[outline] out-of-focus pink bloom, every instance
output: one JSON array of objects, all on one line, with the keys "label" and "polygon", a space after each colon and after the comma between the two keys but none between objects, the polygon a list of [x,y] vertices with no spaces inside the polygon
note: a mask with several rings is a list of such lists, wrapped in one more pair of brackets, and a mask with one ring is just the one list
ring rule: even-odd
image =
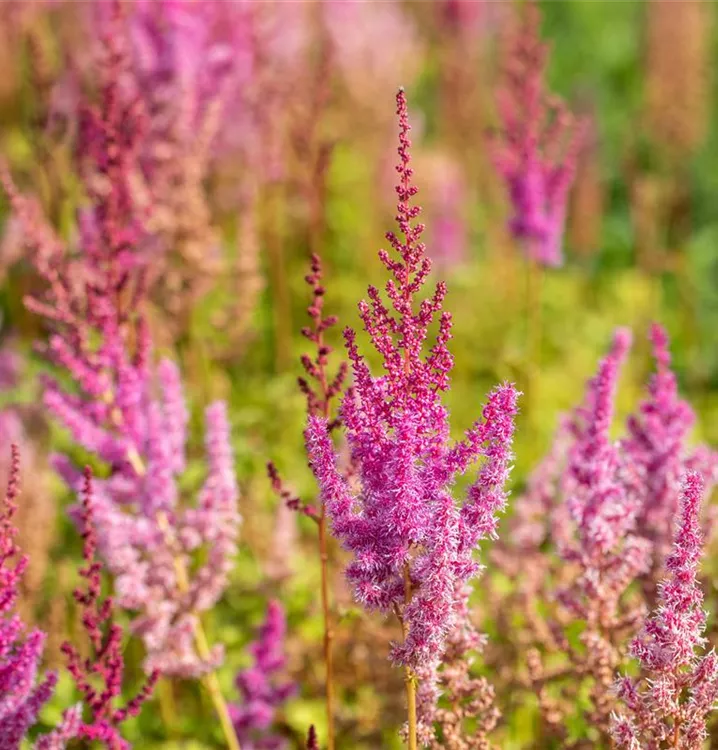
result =
[{"label": "out-of-focus pink bloom", "polygon": [[[404,10],[401,3],[394,0],[378,3],[337,0],[321,0],[324,20],[331,41],[333,58],[352,97],[361,104],[374,108],[401,85],[408,86],[418,74],[422,57],[421,40],[411,18]],[[383,39],[388,43],[377,42]]]},{"label": "out-of-focus pink bloom", "polygon": [[[368,288],[369,301],[360,303],[359,310],[364,326],[383,361],[385,375],[373,377],[366,359],[359,353],[354,330],[345,330],[346,345],[354,376],[354,390],[343,399],[341,413],[352,458],[358,472],[356,494],[337,468],[337,457],[323,417],[311,416],[306,433],[308,453],[335,534],[354,556],[346,571],[357,600],[369,609],[400,613],[406,638],[392,649],[392,660],[418,671],[439,660],[447,633],[454,624],[457,586],[477,574],[479,567],[472,555],[479,540],[495,535],[496,516],[506,504],[504,486],[509,471],[517,393],[511,385],[500,386],[491,393],[480,420],[467,432],[466,439],[453,445],[449,438],[448,414],[440,399],[448,388],[453,359],[447,347],[451,334],[451,316],[441,310],[447,287],[439,282],[433,295],[417,304],[415,298],[432,268],[421,239],[423,224],[413,224],[421,209],[411,203],[417,191],[411,180],[409,128],[405,95],[402,89],[397,96],[400,131],[398,203],[397,219],[402,238],[390,232],[387,237],[397,257],[383,250],[378,254],[391,276],[385,288],[394,313],[385,305],[377,288]],[[456,477],[467,471],[481,457],[487,458],[463,503],[458,507],[450,491]],[[440,315],[437,339],[426,357],[422,351],[430,323]]]},{"label": "out-of-focus pink bloom", "polygon": [[242,704],[230,706],[230,714],[243,750],[281,750],[287,743],[279,736],[272,734],[270,730],[277,710],[297,692],[297,686],[290,682],[282,682],[277,679],[285,668],[284,640],[286,633],[286,620],[281,604],[272,600],[268,606],[265,621],[259,630],[257,640],[248,647],[254,659],[254,665],[238,673],[235,680],[235,684],[242,698]]},{"label": "out-of-focus pink bloom", "polygon": [[690,405],[679,396],[677,378],[670,368],[671,361],[667,334],[661,326],[654,324],[651,330],[651,339],[657,368],[648,385],[646,398],[640,403],[635,414],[628,419],[628,434],[623,446],[633,466],[642,473],[640,492],[640,506],[637,524],[640,533],[654,544],[655,563],[659,568],[671,545],[674,521],[677,512],[681,478],[689,468],[700,470],[708,484],[714,484],[718,471],[718,456],[704,445],[692,450],[688,445],[688,437],[695,423],[695,415]]},{"label": "out-of-focus pink bloom", "polygon": [[466,204],[467,192],[466,179],[459,163],[447,154],[437,153],[428,155],[420,161],[428,188],[428,196],[426,210],[429,220],[428,252],[435,265],[442,269],[454,267],[467,259],[468,229],[466,218]]},{"label": "out-of-focus pink bloom", "polygon": [[555,535],[562,541],[559,550],[565,560],[579,564],[584,573],[571,586],[560,591],[559,598],[576,616],[590,620],[596,613],[600,601],[603,618],[616,611],[620,599],[629,583],[648,568],[650,543],[635,534],[636,516],[639,508],[636,488],[637,478],[619,445],[611,440],[610,431],[613,419],[615,394],[620,368],[631,342],[630,332],[620,328],[616,333],[611,351],[601,362],[597,374],[589,381],[583,406],[576,411],[571,426],[573,440],[568,450],[567,465],[561,486],[565,504],[554,512]]},{"label": "out-of-focus pink bloom", "polygon": [[[123,608],[136,612],[131,629],[143,638],[147,650],[146,669],[187,676],[197,676],[218,666],[224,657],[221,648],[215,647],[208,662],[201,659],[195,649],[195,629],[198,613],[211,609],[224,591],[233,562],[238,533],[239,517],[237,509],[238,492],[234,474],[226,409],[223,403],[214,403],[206,410],[206,451],[209,470],[195,507],[179,505],[176,480],[184,464],[186,413],[177,371],[169,362],[160,364],[166,389],[164,402],[148,402],[148,430],[141,445],[143,471],[135,477],[117,473],[105,480],[96,480],[93,515],[101,551],[110,571],[114,575],[117,601]],[[54,464],[62,476],[77,492],[81,486],[81,476],[64,457],[57,456]],[[203,562],[185,582],[179,578],[178,569],[191,570],[194,556],[200,547],[208,550]]]},{"label": "out-of-focus pink bloom", "polygon": [[547,91],[544,80],[548,57],[548,46],[541,42],[539,34],[540,14],[536,4],[531,2],[523,9],[524,15],[519,29],[514,33],[505,59],[503,80],[497,94],[497,103],[500,126],[492,142],[493,158],[496,170],[505,183],[511,205],[512,215],[509,226],[514,237],[523,242],[528,257],[543,265],[558,266],[563,262],[562,247],[568,195],[575,171],[577,155],[583,139],[583,126],[576,122],[562,101]]},{"label": "out-of-focus pink bloom", "polygon": [[706,614],[702,608],[703,596],[697,577],[698,568],[703,552],[703,540],[700,521],[700,507],[704,491],[703,480],[698,472],[689,472],[684,479],[672,550],[666,561],[666,578],[660,583],[657,607],[639,635],[632,643],[631,652],[641,665],[642,677],[636,680],[626,676],[618,680],[617,691],[627,710],[625,714],[613,718],[613,738],[618,748],[658,747],[666,737],[671,737],[671,746],[685,750],[700,750],[706,740],[706,719],[718,699],[718,657],[713,650],[699,657],[698,650],[705,647]]}]

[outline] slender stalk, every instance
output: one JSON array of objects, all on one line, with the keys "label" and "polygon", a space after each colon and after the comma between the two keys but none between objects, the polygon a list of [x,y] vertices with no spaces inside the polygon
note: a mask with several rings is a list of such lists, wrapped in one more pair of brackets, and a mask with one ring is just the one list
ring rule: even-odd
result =
[{"label": "slender stalk", "polygon": [[324,626],[324,638],[323,642],[326,673],[325,691],[326,701],[327,729],[327,744],[328,750],[334,750],[335,745],[334,720],[334,691],[333,668],[333,645],[334,633],[332,628],[329,595],[329,580],[327,541],[327,530],[325,509],[322,503],[321,515],[318,520],[318,535],[321,569],[321,595]]},{"label": "slender stalk", "polygon": [[[405,686],[407,702],[408,728],[407,742],[409,750],[417,750],[418,746],[417,741],[417,718],[416,695],[416,681],[413,672],[409,667],[405,667]],[[411,601],[412,593],[409,566],[407,562],[404,567],[404,596],[406,605]],[[407,631],[406,624],[404,618],[400,617],[403,635],[406,639]]]},{"label": "slender stalk", "polygon": [[526,393],[524,402],[530,429],[532,452],[537,443],[536,432],[538,422],[536,412],[539,401],[539,380],[541,364],[542,330],[542,265],[530,257],[527,257],[527,291],[526,314]]},{"label": "slender stalk", "polygon": [[673,740],[672,745],[675,748],[679,748],[681,739],[680,735],[681,723],[680,719],[676,718],[674,724]]},{"label": "slender stalk", "polygon": [[[242,750],[230,717],[228,707],[223,695],[215,672],[211,671],[200,680],[210,696],[221,726],[227,745],[228,750]],[[197,650],[200,657],[205,661],[209,661],[211,657],[211,651],[207,637],[198,615],[195,621],[194,633]],[[180,557],[174,556],[174,563],[178,587],[181,592],[185,594],[189,589],[189,578],[185,567]],[[166,515],[160,513],[157,518],[158,524],[168,538],[171,531]]]},{"label": "slender stalk", "polygon": [[[323,647],[326,673],[325,688],[325,696],[327,723],[327,750],[334,750],[335,744],[334,711],[335,699],[333,656],[333,644],[334,636],[330,598],[328,542],[326,508],[322,500],[320,515],[315,517],[318,527],[318,542],[321,576],[321,598],[324,630]],[[323,327],[319,324],[315,327],[317,351],[316,361],[317,373],[316,377],[321,395],[319,403],[322,416],[328,421],[330,417],[330,404],[332,397],[326,370],[326,354],[321,354],[326,350]]]}]

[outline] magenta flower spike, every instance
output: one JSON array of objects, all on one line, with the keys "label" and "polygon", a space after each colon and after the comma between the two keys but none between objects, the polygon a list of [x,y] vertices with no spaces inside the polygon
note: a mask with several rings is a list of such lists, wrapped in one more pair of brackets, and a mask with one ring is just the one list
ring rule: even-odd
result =
[{"label": "magenta flower spike", "polygon": [[502,83],[497,93],[497,104],[500,127],[492,141],[494,168],[505,183],[512,211],[509,228],[513,236],[524,244],[526,255],[538,264],[559,267],[563,261],[562,247],[568,196],[576,168],[576,162],[583,138],[583,125],[575,120],[562,101],[547,91],[545,81],[549,49],[540,39],[540,13],[535,3],[530,1],[523,10],[523,16],[507,52]]},{"label": "magenta flower spike", "polygon": [[[395,255],[381,249],[378,256],[391,275],[385,289],[390,305],[383,303],[379,290],[369,286],[369,300],[358,305],[362,322],[383,362],[384,375],[373,377],[366,359],[360,354],[354,330],[345,329],[345,340],[354,378],[353,391],[344,397],[340,413],[357,475],[357,490],[349,486],[337,467],[338,459],[324,418],[311,415],[306,432],[308,453],[335,535],[352,554],[346,573],[357,600],[368,609],[398,614],[404,633],[404,642],[392,645],[392,661],[419,673],[439,661],[447,634],[454,624],[458,589],[480,570],[472,555],[480,539],[495,536],[496,514],[505,507],[505,484],[511,464],[511,447],[518,394],[512,385],[501,385],[490,394],[481,419],[468,431],[464,441],[450,442],[448,414],[440,398],[448,388],[453,359],[447,347],[451,334],[451,315],[442,309],[447,286],[438,282],[433,295],[418,302],[417,296],[432,267],[421,239],[424,227],[413,223],[421,209],[411,203],[417,191],[411,180],[409,126],[405,93],[396,94],[400,133],[397,220],[400,234],[386,234]],[[453,481],[483,456],[484,463],[464,502],[458,505],[451,494]],[[423,351],[429,326],[438,317],[437,339],[426,355]]]},{"label": "magenta flower spike", "polygon": [[625,705],[625,711],[613,717],[613,737],[617,748],[631,749],[662,746],[662,742],[670,737],[670,747],[686,750],[701,750],[707,737],[706,719],[718,700],[718,657],[714,651],[699,655],[705,647],[706,614],[702,607],[703,595],[697,577],[698,569],[703,552],[703,538],[700,521],[700,508],[704,492],[703,479],[698,472],[691,471],[685,475],[675,527],[672,550],[666,561],[666,576],[659,586],[658,602],[653,614],[646,622],[642,631],[632,644],[631,653],[639,662],[642,674],[640,678],[623,677],[617,681],[617,693]]},{"label": "magenta flower spike", "polygon": [[659,325],[653,324],[650,336],[657,368],[648,385],[646,398],[641,402],[636,412],[627,422],[628,434],[623,446],[632,463],[644,478],[641,487],[638,527],[641,533],[654,544],[654,565],[659,568],[671,548],[674,521],[679,505],[681,479],[687,470],[694,469],[700,471],[709,486],[715,482],[718,469],[718,456],[705,445],[690,450],[687,441],[696,420],[695,414],[688,402],[680,398],[676,376],[672,371],[667,332]]},{"label": "magenta flower spike", "polygon": [[620,368],[631,344],[630,332],[625,329],[617,329],[611,349],[601,362],[597,374],[589,381],[583,405],[575,413],[568,426],[573,440],[568,448],[566,469],[559,483],[565,502],[553,512],[552,531],[564,561],[578,563],[583,573],[572,585],[559,591],[558,598],[576,616],[595,626],[597,617],[610,618],[614,617],[625,589],[636,576],[647,571],[650,557],[650,544],[636,533],[636,518],[638,510],[638,478],[621,450],[621,445],[610,438],[616,391]]},{"label": "magenta flower spike", "polygon": [[18,750],[29,729],[36,723],[39,711],[52,695],[58,677],[53,673],[48,674],[41,682],[37,682],[38,669],[46,638],[46,634],[36,628],[25,635],[23,623],[14,611],[18,595],[18,586],[28,559],[22,556],[15,541],[16,530],[13,524],[13,518],[17,510],[17,498],[19,494],[19,451],[14,444],[11,448],[11,469],[3,506],[0,512],[0,750]]},{"label": "magenta flower spike", "polygon": [[286,743],[280,736],[272,734],[270,730],[277,710],[297,692],[297,686],[290,682],[281,682],[277,678],[285,668],[284,642],[286,633],[286,620],[282,606],[278,601],[271,601],[268,606],[265,621],[259,630],[257,639],[248,649],[254,658],[254,665],[238,673],[234,682],[242,698],[242,704],[230,706],[230,714],[243,750],[280,750],[286,747]]}]

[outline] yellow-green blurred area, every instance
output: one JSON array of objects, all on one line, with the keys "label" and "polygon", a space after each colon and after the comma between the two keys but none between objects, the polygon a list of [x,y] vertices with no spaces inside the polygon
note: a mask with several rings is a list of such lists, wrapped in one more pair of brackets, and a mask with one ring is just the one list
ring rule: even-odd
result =
[{"label": "yellow-green blurred area", "polygon": [[[506,229],[509,206],[488,154],[488,132],[495,124],[494,97],[507,2],[487,3],[487,28],[470,39],[470,55],[438,21],[433,2],[400,3],[422,40],[411,81],[398,80],[393,69],[380,69],[381,85],[361,95],[338,76],[317,128],[316,143],[331,142],[332,148],[318,209],[305,165],[288,146],[286,177],[261,188],[256,208],[258,269],[253,273],[257,296],[238,330],[243,288],[234,274],[246,218],[222,189],[222,178],[210,173],[204,185],[213,223],[229,263],[204,292],[177,313],[154,301],[149,314],[157,352],[179,361],[194,421],[186,485],[188,501],[203,474],[202,409],[212,398],[229,401],[243,521],[240,552],[229,591],[205,623],[213,640],[225,644],[228,659],[218,675],[229,699],[234,699],[233,674],[250,660],[245,651],[270,597],[279,597],[287,610],[289,671],[301,688],[279,717],[279,728],[298,749],[310,723],[324,736],[322,629],[315,530],[308,518],[283,517],[266,475],[266,461],[273,460],[288,484],[310,503],[317,496],[302,443],[306,404],[295,383],[308,342],[300,335],[311,293],[304,281],[310,250],[319,250],[325,264],[326,310],[341,321],[330,333],[332,367],[343,357],[342,326],[360,327],[356,306],[370,283],[383,286],[386,277],[376,254],[393,222],[395,133],[393,90],[407,84],[419,204],[426,206],[428,251],[432,254],[432,222],[442,211],[435,189],[447,163],[461,171],[460,213],[468,239],[458,257],[437,257],[432,280],[445,279],[449,290],[445,305],[454,317],[454,382],[447,398],[456,437],[478,417],[487,391],[500,381],[513,380],[525,394],[516,436],[512,499],[517,497],[530,469],[548,448],[560,415],[576,405],[618,325],[632,328],[635,346],[621,379],[616,435],[623,417],[634,409],[653,367],[646,335],[652,320],[667,327],[681,391],[698,413],[697,439],[718,442],[718,99],[714,71],[718,52],[717,7],[710,2],[552,0],[541,4],[544,37],[552,42],[549,86],[591,122],[591,138],[581,157],[571,198],[562,268],[542,270],[536,299],[527,263]],[[0,9],[2,76],[0,91],[0,148],[21,188],[38,195],[58,230],[71,242],[75,236],[74,213],[80,197],[69,145],[38,135],[36,120],[42,90],[32,66],[34,43],[46,43],[50,80],[62,71],[62,42],[73,7],[42,12],[15,38],[8,3]],[[342,552],[332,549],[337,607],[338,747],[365,750],[402,747],[397,732],[403,720],[402,677],[388,666],[388,639],[398,637],[398,628],[358,611],[341,579]],[[51,630],[48,661],[60,665],[59,641],[81,634],[72,594],[81,544],[64,511],[72,499],[41,457],[38,464],[47,475],[42,502],[57,519],[43,551],[50,562],[37,589],[26,593],[25,616]],[[45,335],[41,324],[22,305],[23,294],[41,288],[23,254],[14,255],[6,202],[1,204],[5,238],[0,246],[0,338],[27,358],[20,386],[1,395],[2,405],[38,403],[44,362],[32,346]],[[148,709],[127,724],[127,738],[138,748],[216,748],[222,744],[209,701],[196,683],[164,681]],[[537,708],[530,703],[512,707],[500,724],[494,740],[503,749],[536,747]],[[29,424],[40,456],[66,450],[80,461],[89,460],[56,425],[41,429]],[[70,681],[65,676],[41,720],[49,727],[74,699]],[[128,691],[140,680],[141,645],[127,641]],[[484,629],[500,640],[511,636],[495,630],[478,581],[476,603]],[[362,333],[361,348],[375,362]],[[306,79],[307,97],[316,81]]]}]

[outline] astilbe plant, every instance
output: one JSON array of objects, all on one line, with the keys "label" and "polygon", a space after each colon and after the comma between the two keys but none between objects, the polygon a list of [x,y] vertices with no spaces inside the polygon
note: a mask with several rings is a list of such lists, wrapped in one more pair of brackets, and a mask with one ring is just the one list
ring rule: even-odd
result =
[{"label": "astilbe plant", "polygon": [[[614,671],[626,665],[628,644],[651,607],[666,556],[666,524],[676,517],[681,475],[697,467],[712,485],[715,480],[715,455],[705,446],[690,447],[687,439],[694,417],[691,407],[679,397],[675,375],[671,372],[666,332],[655,324],[650,331],[658,370],[649,381],[646,394],[636,413],[628,418],[626,434],[615,442],[610,436],[618,369],[629,344],[628,333],[618,330],[613,347],[589,385],[583,405],[562,419],[551,450],[529,479],[527,490],[518,500],[506,540],[494,558],[516,583],[516,588],[502,604],[506,617],[520,612],[523,628],[516,638],[518,652],[531,643],[528,653],[528,683],[537,693],[546,732],[568,739],[569,716],[575,715],[577,694],[583,685],[591,702],[582,721],[606,738],[616,698],[612,688]],[[572,639],[570,632],[580,626],[580,648]],[[710,530],[710,517],[701,524],[705,531]],[[556,659],[556,652],[563,652],[567,660]]]},{"label": "astilbe plant", "polygon": [[[412,223],[421,210],[411,202],[417,191],[411,180],[409,127],[405,94],[401,89],[396,97],[400,131],[397,222],[403,239],[391,232],[387,236],[398,260],[383,249],[378,255],[392,276],[385,288],[396,316],[384,304],[377,288],[369,287],[369,302],[360,302],[359,311],[365,328],[382,359],[386,374],[375,378],[359,351],[354,330],[346,328],[345,339],[354,378],[353,391],[342,399],[341,416],[353,463],[357,467],[356,492],[339,471],[326,417],[311,416],[306,432],[307,449],[335,535],[353,555],[346,572],[358,602],[368,609],[397,615],[404,638],[392,646],[391,659],[405,669],[409,718],[408,733],[409,747],[417,747],[416,674],[433,672],[444,648],[446,636],[455,623],[460,588],[480,570],[472,555],[479,540],[495,533],[496,513],[505,507],[504,485],[509,471],[517,391],[507,384],[491,392],[482,417],[459,443],[450,442],[448,414],[440,398],[448,388],[453,360],[446,345],[451,337],[451,315],[441,310],[447,287],[443,283],[414,310],[415,299],[432,268],[421,239],[424,226]],[[454,480],[483,455],[487,459],[459,507],[449,491]],[[422,351],[430,325],[441,312],[436,341],[426,358]]]},{"label": "astilbe plant", "polygon": [[[203,678],[217,709],[229,745],[237,748],[236,738],[213,670],[222,662],[222,649],[209,646],[198,615],[213,607],[225,589],[236,546],[239,519],[227,414],[223,403],[212,404],[206,411],[208,471],[195,508],[181,504],[176,478],[184,471],[188,417],[177,367],[166,360],[153,368],[150,336],[142,311],[146,287],[149,236],[132,188],[143,118],[123,87],[126,54],[111,35],[105,39],[107,52],[99,69],[101,80],[98,105],[85,107],[80,171],[90,204],[78,216],[80,230],[76,249],[68,249],[54,234],[34,202],[18,194],[7,175],[5,182],[15,214],[21,220],[32,262],[48,285],[43,299],[29,298],[26,305],[53,324],[46,352],[59,371],[59,379],[45,378],[44,401],[47,409],[69,430],[77,444],[108,466],[108,478],[96,482],[94,517],[100,551],[116,579],[117,605],[135,612],[131,630],[141,636],[147,649],[146,670]],[[55,465],[71,487],[80,492],[83,478],[67,457],[58,457]],[[61,381],[75,381],[66,388]]]},{"label": "astilbe plant", "polygon": [[575,171],[577,155],[583,138],[583,124],[576,121],[562,101],[547,91],[545,80],[549,48],[540,38],[540,13],[534,1],[522,8],[523,15],[511,38],[506,53],[502,82],[497,92],[497,106],[500,125],[490,144],[496,171],[506,185],[512,212],[509,228],[513,236],[522,242],[527,256],[536,263],[548,266],[560,266],[563,259],[562,246],[568,195]]},{"label": "astilbe plant", "polygon": [[286,701],[296,693],[297,687],[293,682],[281,681],[281,674],[287,665],[284,650],[286,631],[286,618],[281,604],[274,600],[269,602],[265,620],[258,632],[256,640],[248,648],[254,659],[254,665],[237,673],[235,684],[242,698],[241,705],[230,705],[230,713],[239,739],[244,750],[280,750],[286,747],[286,740],[270,731],[277,711]]},{"label": "astilbe plant", "polygon": [[15,540],[17,532],[12,521],[17,511],[17,500],[19,493],[19,451],[14,444],[11,448],[11,468],[6,492],[0,515],[0,750],[18,750],[30,727],[36,723],[39,711],[52,695],[57,679],[56,673],[49,673],[38,683],[37,675],[46,637],[42,631],[34,629],[27,634],[19,616],[14,611],[18,596],[20,581],[27,564],[27,558],[21,554]]},{"label": "astilbe plant", "polygon": [[[99,741],[112,750],[126,750],[131,746],[122,738],[120,727],[127,718],[138,715],[144,703],[150,696],[159,677],[159,671],[152,671],[136,695],[119,708],[115,703],[121,696],[125,668],[123,653],[123,629],[114,619],[114,603],[111,597],[103,598],[101,592],[101,563],[96,560],[97,539],[93,525],[93,489],[89,466],[84,472],[81,521],[85,567],[79,571],[87,586],[75,590],[74,597],[82,612],[81,621],[91,647],[91,655],[83,658],[78,650],[67,641],[61,648],[67,659],[69,672],[83,698],[82,703],[89,713],[89,718],[76,723],[74,736]],[[97,681],[103,686],[98,689]]]},{"label": "astilbe plant", "polygon": [[[302,329],[302,335],[314,345],[314,353],[302,355],[301,362],[306,374],[298,379],[299,388],[305,397],[308,418],[317,416],[327,421],[327,429],[331,432],[339,427],[340,419],[333,415],[333,404],[343,391],[348,371],[347,363],[342,361],[333,377],[328,372],[329,357],[333,348],[326,342],[325,333],[337,323],[337,317],[324,315],[325,290],[321,260],[315,253],[311,260],[310,273],[304,278],[312,291],[312,300],[307,310],[312,324]],[[328,732],[327,741],[329,750],[334,749],[334,713],[335,691],[333,671],[333,643],[334,637],[330,596],[328,540],[326,505],[321,497],[318,507],[301,501],[298,497],[290,492],[283,482],[275,465],[270,462],[267,467],[272,486],[284,505],[311,518],[317,523],[318,537],[318,548],[321,572],[321,599],[324,624],[324,658],[326,671],[325,694]]]},{"label": "astilbe plant", "polygon": [[641,667],[641,676],[635,679],[627,676],[617,680],[616,691],[625,708],[613,716],[612,731],[614,746],[620,750],[639,750],[643,748],[675,748],[679,750],[701,750],[707,737],[706,719],[718,700],[718,657],[714,650],[704,654],[706,614],[702,607],[703,595],[697,578],[698,568],[703,552],[703,537],[701,529],[700,508],[704,492],[704,484],[700,473],[692,471],[685,475],[675,527],[672,550],[665,563],[666,577],[659,583],[657,607],[631,645],[631,653]]},{"label": "astilbe plant", "polygon": [[[680,483],[686,471],[693,469],[700,471],[707,484],[713,485],[718,471],[718,456],[705,445],[690,447],[687,441],[697,419],[692,408],[679,394],[676,375],[670,369],[671,360],[667,333],[659,324],[653,324],[650,335],[657,370],[648,383],[646,396],[627,422],[627,434],[623,446],[633,467],[642,474],[637,523],[638,530],[652,545],[651,585],[655,586],[662,574],[663,562],[671,548],[674,520],[679,509]],[[710,517],[704,531],[710,532]]]},{"label": "astilbe plant", "polygon": [[[520,596],[533,646],[529,648],[526,659],[528,684],[537,694],[545,731],[570,743],[568,716],[576,716],[605,738],[608,731],[610,714],[615,702],[612,691],[613,675],[625,658],[625,640],[639,629],[646,608],[628,589],[633,581],[648,569],[651,545],[635,531],[639,506],[639,477],[619,444],[611,439],[615,393],[621,364],[630,346],[630,333],[619,328],[610,351],[600,364],[596,375],[589,381],[583,403],[562,425],[557,441],[560,448],[551,453],[532,482],[529,497],[531,513],[521,513],[514,525],[518,532],[514,550],[533,563]],[[579,642],[573,641],[569,631],[581,623]],[[579,691],[586,691],[589,703],[577,703]],[[539,546],[548,540],[554,550],[539,551]],[[552,658],[556,652],[565,654],[563,661]],[[549,523],[542,528],[541,523],[544,513]]]}]

